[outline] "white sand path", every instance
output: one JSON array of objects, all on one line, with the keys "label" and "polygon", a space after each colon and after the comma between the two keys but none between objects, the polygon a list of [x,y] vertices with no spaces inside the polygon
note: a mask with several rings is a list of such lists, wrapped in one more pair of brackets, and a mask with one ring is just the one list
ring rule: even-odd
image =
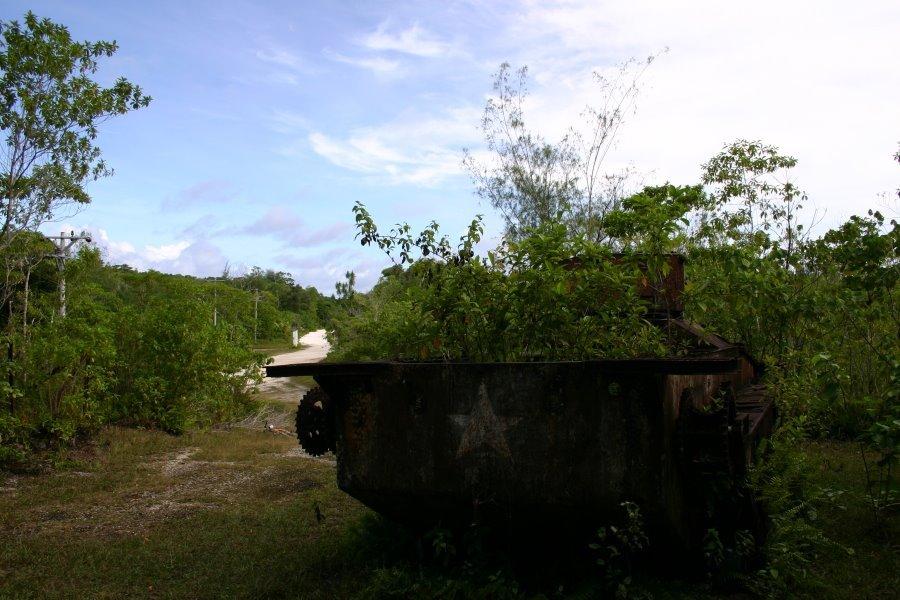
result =
[{"label": "white sand path", "polygon": [[319,362],[324,359],[330,349],[330,345],[326,338],[326,332],[323,328],[306,334],[299,341],[302,347],[298,350],[290,351],[273,357],[272,365],[277,365],[301,363],[312,363]]},{"label": "white sand path", "polygon": [[[326,333],[323,329],[308,333],[299,340],[302,345],[300,349],[286,352],[273,357],[272,365],[276,365],[319,362],[325,358],[331,346],[326,339]],[[256,389],[270,398],[291,404],[296,404],[302,396],[309,388],[294,377],[265,377]]]}]

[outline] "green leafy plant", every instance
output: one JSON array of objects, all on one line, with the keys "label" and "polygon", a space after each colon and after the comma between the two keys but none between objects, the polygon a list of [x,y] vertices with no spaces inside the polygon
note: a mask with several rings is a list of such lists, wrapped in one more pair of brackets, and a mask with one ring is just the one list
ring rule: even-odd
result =
[{"label": "green leafy plant", "polygon": [[667,352],[661,332],[644,319],[646,308],[634,289],[641,276],[637,261],[613,257],[612,251],[578,236],[572,238],[563,225],[548,225],[519,240],[505,242],[482,258],[475,255],[474,247],[481,235],[481,220],[475,219],[454,249],[446,237],[440,237],[437,225],[432,223],[418,236],[411,235],[409,225],[399,225],[382,236],[362,204],[355,208],[361,243],[374,245],[391,255],[397,251],[400,265],[410,265],[406,270],[389,270],[375,290],[368,310],[337,325],[333,334],[335,359],[385,358],[502,361],[546,359],[651,356]]},{"label": "green leafy plant", "polygon": [[619,504],[623,511],[623,523],[618,526],[612,525],[600,527],[597,532],[595,541],[589,544],[589,548],[594,552],[596,565],[600,568],[607,588],[614,593],[616,598],[629,598],[629,587],[632,582],[631,575],[634,561],[649,545],[649,541],[645,533],[643,520],[638,504],[627,501]]},{"label": "green leafy plant", "polygon": [[[881,406],[873,408],[872,425],[859,436],[860,451],[865,468],[867,493],[875,521],[879,522],[886,516],[900,507],[900,492],[897,488],[896,475],[897,464],[900,459],[900,363],[895,363],[891,379],[891,385]],[[870,454],[875,457],[870,460]]]},{"label": "green leafy plant", "polygon": [[840,490],[833,490],[816,484],[812,476],[811,467],[802,449],[802,442],[806,436],[804,419],[783,423],[770,440],[765,441],[762,451],[767,457],[751,470],[751,482],[763,505],[770,520],[770,530],[763,550],[765,562],[754,574],[740,578],[748,588],[765,597],[782,597],[789,592],[803,589],[812,590],[822,586],[822,580],[810,569],[817,558],[827,550],[853,553],[851,549],[840,546],[824,534],[819,523],[819,512],[825,504],[839,507]]},{"label": "green leafy plant", "polygon": [[75,42],[66,27],[28,12],[21,23],[17,21],[0,21],[0,124],[7,146],[0,168],[2,208],[0,234],[5,245],[15,233],[35,227],[60,207],[71,202],[84,203],[91,201],[84,183],[111,174],[95,142],[99,123],[111,117],[148,106],[150,99],[139,86],[119,77],[111,87],[104,87],[91,78],[98,70],[98,59],[112,56],[118,50],[115,42]]}]

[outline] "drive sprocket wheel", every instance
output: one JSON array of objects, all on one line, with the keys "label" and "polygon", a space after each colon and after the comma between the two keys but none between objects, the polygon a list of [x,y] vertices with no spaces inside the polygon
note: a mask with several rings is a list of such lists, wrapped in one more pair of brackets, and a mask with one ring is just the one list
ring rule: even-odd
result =
[{"label": "drive sprocket wheel", "polygon": [[296,417],[296,427],[297,435],[300,445],[309,455],[320,456],[329,451],[335,451],[334,415],[332,402],[325,392],[318,386],[309,390],[303,397],[299,403]]}]

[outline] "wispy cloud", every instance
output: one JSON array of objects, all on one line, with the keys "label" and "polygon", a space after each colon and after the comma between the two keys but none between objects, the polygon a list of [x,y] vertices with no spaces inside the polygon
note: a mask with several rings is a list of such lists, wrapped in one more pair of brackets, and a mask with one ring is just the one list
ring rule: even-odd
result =
[{"label": "wispy cloud", "polygon": [[338,241],[343,241],[350,231],[350,225],[345,222],[339,222],[317,228],[308,226],[302,218],[290,208],[282,206],[273,206],[256,220],[244,226],[231,227],[221,230],[220,234],[261,236],[268,237],[281,241],[287,246],[304,248],[318,246]]},{"label": "wispy cloud", "polygon": [[294,71],[303,72],[310,72],[314,70],[310,64],[298,54],[284,48],[278,47],[268,47],[268,48],[256,50],[255,57],[264,62],[287,68]]},{"label": "wispy cloud", "polygon": [[332,60],[370,71],[377,77],[385,79],[392,79],[403,75],[405,71],[401,62],[397,60],[385,58],[380,56],[372,56],[352,57],[326,49],[322,53]]},{"label": "wispy cloud", "polygon": [[278,133],[288,134],[300,131],[307,131],[310,127],[310,121],[304,116],[292,111],[286,110],[275,110],[269,115],[267,119],[270,129]]},{"label": "wispy cloud", "polygon": [[192,240],[209,238],[220,225],[220,218],[213,214],[205,214],[186,226],[178,233],[178,237]]},{"label": "wispy cloud", "polygon": [[293,86],[298,85],[301,81],[300,75],[309,75],[317,73],[317,68],[302,55],[283,47],[270,45],[255,51],[255,58],[271,67],[259,75],[262,80],[269,83]]},{"label": "wispy cloud", "polygon": [[161,206],[163,210],[170,210],[174,208],[182,208],[188,205],[199,205],[218,204],[232,201],[237,196],[237,192],[228,181],[217,179],[210,179],[201,181],[184,188],[172,196],[165,198],[162,202]]},{"label": "wispy cloud", "polygon": [[[353,56],[327,49],[323,50],[323,54],[332,60],[369,71],[378,78],[389,80],[405,76],[411,71],[404,62],[395,57],[399,54],[420,58],[432,58],[452,56],[460,53],[455,46],[416,24],[405,29],[390,31],[388,22],[384,21],[373,31],[357,39],[357,44],[369,52],[361,56]],[[385,57],[385,53],[394,55],[394,57]]]},{"label": "wispy cloud", "polygon": [[422,57],[433,57],[446,56],[456,51],[455,47],[417,24],[413,24],[409,28],[393,32],[389,31],[389,23],[385,21],[378,26],[376,30],[362,37],[359,41],[360,45],[374,51],[392,51]]},{"label": "wispy cloud", "polygon": [[434,185],[447,178],[461,173],[461,149],[479,140],[475,125],[481,110],[476,107],[460,107],[446,110],[438,115],[424,115],[416,114],[402,115],[393,121],[378,126],[359,128],[340,138],[317,132],[310,133],[308,139],[313,151],[339,167],[373,176],[391,184],[403,184]]}]

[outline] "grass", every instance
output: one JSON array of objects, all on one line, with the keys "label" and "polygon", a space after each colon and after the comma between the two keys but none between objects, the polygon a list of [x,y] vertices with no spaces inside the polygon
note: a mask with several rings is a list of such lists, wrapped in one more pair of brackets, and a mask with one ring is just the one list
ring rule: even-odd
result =
[{"label": "grass", "polygon": [[[82,453],[48,474],[25,476],[0,475],[0,496],[0,598],[182,598],[285,597],[308,598],[363,597],[499,597],[517,585],[500,571],[471,573],[459,567],[445,571],[416,561],[416,544],[406,533],[379,520],[372,512],[336,489],[334,463],[301,455],[291,437],[245,428],[201,431],[174,438],[161,432],[106,428],[91,451]],[[862,467],[851,444],[820,443],[805,448],[822,484],[848,490],[842,500],[846,508],[822,510],[821,525],[830,538],[855,550],[851,556],[841,550],[821,556],[811,567],[827,584],[825,590],[798,591],[799,596],[826,598],[893,598],[900,583],[896,519],[876,525],[864,501]],[[638,581],[655,598],[736,597],[718,594],[704,582]],[[551,597],[566,596],[569,588],[543,590]]]},{"label": "grass", "polygon": [[816,593],[817,598],[896,598],[900,589],[900,520],[895,513],[879,520],[874,517],[865,493],[865,474],[858,447],[850,442],[821,442],[807,445],[807,455],[817,471],[817,484],[843,492],[833,505],[823,507],[820,512],[821,526],[826,535],[833,541],[853,551],[849,553],[836,547],[825,553],[811,567],[812,573],[828,585]]},{"label": "grass", "polygon": [[200,432],[176,438],[162,433],[111,428],[102,435],[96,458],[48,475],[8,479],[0,503],[0,532],[4,542],[0,551],[0,596],[17,598],[44,597],[246,597],[298,595],[302,597],[328,597],[348,583],[353,571],[335,571],[332,562],[345,560],[352,527],[368,511],[336,489],[334,467],[331,463],[300,456],[293,439],[257,431],[237,430]]}]

